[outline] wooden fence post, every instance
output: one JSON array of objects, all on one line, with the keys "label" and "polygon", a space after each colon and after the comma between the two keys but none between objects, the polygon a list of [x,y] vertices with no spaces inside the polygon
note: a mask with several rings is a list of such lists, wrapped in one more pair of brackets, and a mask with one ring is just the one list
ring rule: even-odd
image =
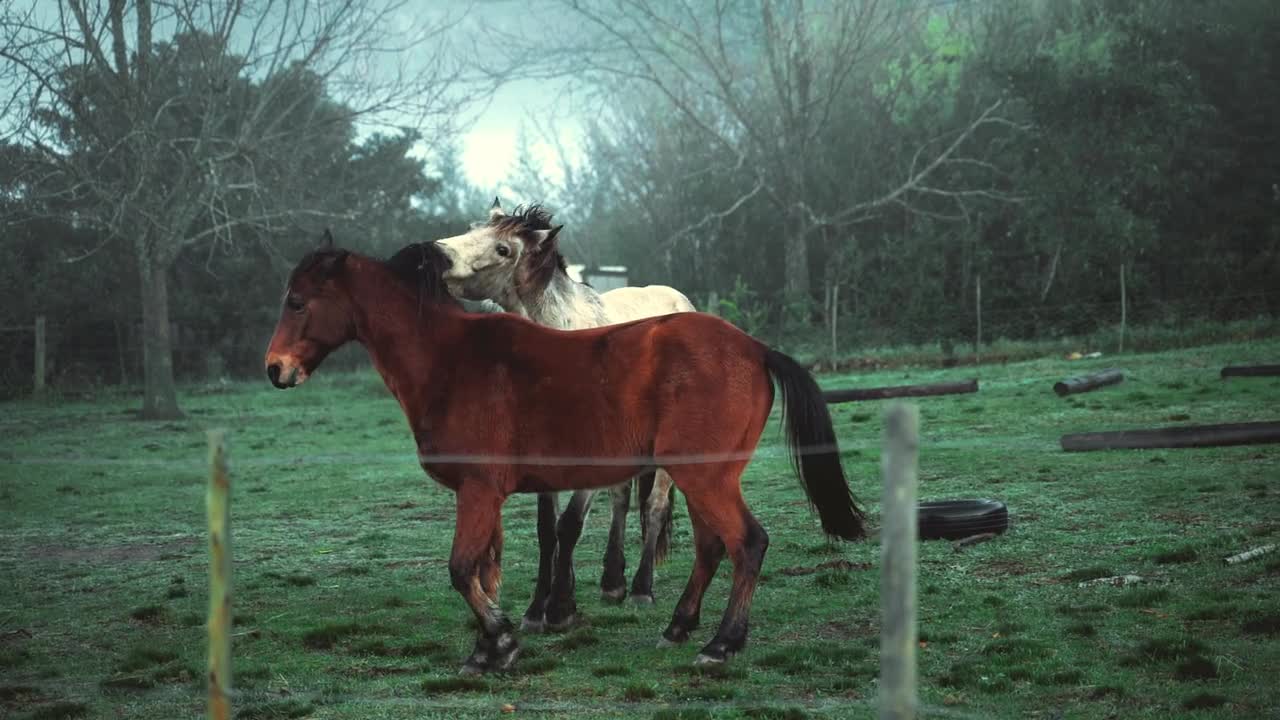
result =
[{"label": "wooden fence post", "polygon": [[915,405],[895,404],[887,410],[882,467],[884,477],[881,542],[881,593],[882,615],[879,700],[879,717],[883,720],[914,720],[917,712],[916,673],[917,628],[916,621],[917,464],[919,415]]},{"label": "wooden fence post", "polygon": [[838,318],[839,296],[839,281],[837,280],[833,285],[832,289],[830,315],[831,347],[831,358],[833,365],[833,369],[838,356]]},{"label": "wooden fence post", "polygon": [[229,720],[231,716],[231,585],[231,543],[229,481],[226,463],[225,432],[220,430],[209,430],[208,435],[210,475],[207,496],[207,510],[209,530],[210,580],[210,593],[208,617],[208,633],[209,641],[207,681],[208,685],[207,716],[210,720]]},{"label": "wooden fence post", "polygon": [[36,317],[34,327],[34,393],[38,395],[43,393],[45,387],[46,365],[46,317],[42,315]]},{"label": "wooden fence post", "polygon": [[976,336],[974,349],[975,353],[975,360],[980,361],[980,348],[982,341],[982,317],[981,310],[982,306],[981,277],[979,275],[975,277],[976,291],[975,303],[976,309]]},{"label": "wooden fence post", "polygon": [[712,290],[709,294],[705,311],[716,316],[721,316],[718,292]]},{"label": "wooden fence post", "polygon": [[1127,302],[1125,270],[1125,263],[1120,263],[1120,289],[1121,315],[1119,339],[1118,354],[1123,353],[1127,319]]}]

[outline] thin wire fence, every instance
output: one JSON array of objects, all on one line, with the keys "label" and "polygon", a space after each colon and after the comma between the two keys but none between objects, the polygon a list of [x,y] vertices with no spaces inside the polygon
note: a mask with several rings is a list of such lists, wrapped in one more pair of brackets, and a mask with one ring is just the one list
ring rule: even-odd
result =
[{"label": "thin wire fence", "polygon": [[[394,708],[456,714],[500,714],[502,705],[512,704],[516,715],[560,713],[606,717],[650,717],[661,711],[705,711],[714,714],[754,707],[779,708],[797,708],[842,718],[875,716],[877,707],[876,698],[823,698],[750,702],[700,700],[591,702],[566,700],[523,700],[519,689],[503,690],[500,678],[489,692],[494,699],[468,703],[420,696],[388,694],[380,695],[336,692],[325,689],[309,689],[289,682],[287,695],[268,689],[233,689],[229,695],[236,708],[247,709],[255,705],[270,707],[287,699],[300,706],[332,707],[342,705],[364,708],[359,716],[374,715],[378,709]],[[922,703],[918,707],[920,717],[962,720],[987,720],[989,716],[950,706]],[[70,682],[63,680],[56,685],[68,697],[96,698],[102,695],[98,682]],[[186,705],[197,704],[206,699],[203,690],[194,688],[187,692],[174,692]]]},{"label": "thin wire fence", "polygon": [[[47,325],[47,375],[52,387],[79,390],[141,381],[143,362],[140,318],[126,318],[104,327],[78,325],[71,319],[51,318]],[[179,379],[191,381],[257,376],[261,371],[261,360],[275,320],[275,312],[257,309],[223,316],[176,315],[171,319],[175,370]],[[855,356],[872,348],[923,342],[934,344],[946,337],[961,351],[973,344],[978,320],[971,304],[938,306],[912,312],[895,305],[840,311],[839,355]],[[983,348],[1008,340],[1044,340],[1107,335],[1120,330],[1122,301],[1117,299],[1071,301],[1050,306],[986,304],[981,311]],[[1199,298],[1169,301],[1130,297],[1125,304],[1129,332],[1157,330],[1173,333],[1198,328],[1225,334],[1221,327],[1206,321],[1247,320],[1273,316],[1274,293],[1255,292],[1220,295],[1209,301]],[[0,396],[18,396],[30,392],[35,364],[35,318],[28,323],[0,325]],[[355,350],[334,355],[325,365],[347,369],[368,366],[363,353]],[[807,333],[815,347],[825,346],[826,330],[815,326]]]}]

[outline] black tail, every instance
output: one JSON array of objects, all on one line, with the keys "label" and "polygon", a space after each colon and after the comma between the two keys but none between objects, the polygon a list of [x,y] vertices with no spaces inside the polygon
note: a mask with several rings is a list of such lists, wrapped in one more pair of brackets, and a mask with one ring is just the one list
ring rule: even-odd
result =
[{"label": "black tail", "polygon": [[[668,501],[656,541],[654,561],[654,565],[660,565],[666,561],[670,549],[672,536],[672,518],[676,487],[672,484],[669,489]],[[639,477],[637,488],[637,500],[641,510],[640,514],[641,522],[641,535],[642,539],[648,536],[648,516],[649,498],[655,484],[655,471],[649,471]]]},{"label": "black tail", "polygon": [[765,368],[781,388],[783,419],[794,466],[811,504],[818,512],[823,529],[827,534],[848,540],[864,537],[863,513],[857,506],[844,475],[830,415],[820,389],[810,374],[792,358],[772,349],[765,349]]}]

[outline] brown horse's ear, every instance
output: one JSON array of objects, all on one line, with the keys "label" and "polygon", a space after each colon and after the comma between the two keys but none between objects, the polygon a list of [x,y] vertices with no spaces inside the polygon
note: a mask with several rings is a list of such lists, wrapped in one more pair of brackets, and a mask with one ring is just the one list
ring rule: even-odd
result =
[{"label": "brown horse's ear", "polygon": [[492,222],[506,215],[500,203],[499,198],[495,196],[493,204],[489,207],[489,220]]},{"label": "brown horse's ear", "polygon": [[557,236],[564,226],[560,225],[547,230],[538,230],[531,233],[534,247],[544,250],[554,248]]},{"label": "brown horse's ear", "polygon": [[321,258],[318,264],[319,269],[323,276],[328,279],[333,277],[340,273],[349,254],[347,250],[338,250]]}]

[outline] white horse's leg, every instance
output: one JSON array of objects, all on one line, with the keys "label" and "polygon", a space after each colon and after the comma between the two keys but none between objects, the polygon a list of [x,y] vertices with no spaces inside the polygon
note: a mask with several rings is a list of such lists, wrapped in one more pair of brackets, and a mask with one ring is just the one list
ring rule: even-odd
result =
[{"label": "white horse's leg", "polygon": [[672,479],[664,469],[658,469],[655,473],[645,502],[642,508],[642,518],[643,552],[631,586],[631,599],[638,604],[649,605],[654,603],[652,585],[655,565],[664,561],[670,546],[671,520],[671,496],[674,486]]},{"label": "white horse's leg", "polygon": [[558,631],[571,626],[576,622],[576,602],[575,598],[576,580],[573,564],[573,551],[579,538],[596,490],[576,490],[560,517],[556,529],[557,549],[554,564],[554,570],[545,612],[546,629]]},{"label": "white horse's leg", "polygon": [[602,600],[612,603],[622,602],[626,594],[626,577],[625,543],[626,519],[629,511],[630,497],[633,480],[629,480],[609,489],[612,508],[612,517],[601,580]]},{"label": "white horse's leg", "polygon": [[557,550],[556,528],[558,513],[558,494],[553,492],[538,493],[537,500],[537,526],[539,546],[539,562],[537,578],[533,596],[521,624],[521,630],[528,632],[541,632],[544,627],[544,617],[546,602],[551,589],[553,566]]}]

